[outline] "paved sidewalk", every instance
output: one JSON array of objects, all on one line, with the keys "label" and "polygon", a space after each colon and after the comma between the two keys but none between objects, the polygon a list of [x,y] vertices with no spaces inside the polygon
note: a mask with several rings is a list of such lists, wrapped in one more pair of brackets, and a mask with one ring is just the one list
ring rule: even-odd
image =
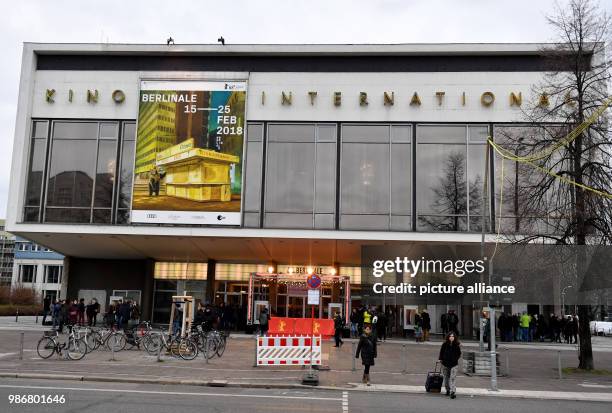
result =
[{"label": "paved sidewalk", "polygon": [[[232,335],[222,359],[214,358],[207,364],[202,355],[192,362],[164,356],[162,363],[142,351],[128,350],[116,353],[114,362],[109,351],[94,351],[80,361],[68,361],[59,359],[55,356],[47,360],[40,359],[35,351],[36,343],[41,336],[40,332],[28,331],[24,333],[25,343],[23,360],[19,360],[20,331],[7,331],[0,333],[0,376],[9,377],[53,378],[77,380],[151,382],[169,384],[218,385],[276,387],[299,387],[305,370],[293,366],[253,367],[255,342],[252,336]],[[464,394],[501,396],[505,397],[558,398],[568,397],[572,400],[592,399],[612,401],[612,376],[575,375],[559,380],[556,366],[560,354],[563,366],[572,367],[577,366],[577,352],[571,349],[559,352],[533,346],[501,350],[502,365],[505,366],[506,354],[510,369],[509,376],[498,378],[498,388],[504,391],[489,394],[490,379],[486,377],[470,377],[459,374],[458,387]],[[379,345],[379,355],[371,372],[372,387],[362,389],[360,383],[362,365],[354,357],[355,342],[347,340],[341,349],[333,348],[330,341],[324,344],[324,359],[331,369],[319,372],[321,388],[376,390],[381,391],[422,392],[427,371],[433,369],[440,343],[388,342]],[[595,351],[595,363],[598,368],[612,370],[612,353],[608,351]],[[477,344],[466,342],[466,348]],[[352,370],[354,359],[356,371]]]}]

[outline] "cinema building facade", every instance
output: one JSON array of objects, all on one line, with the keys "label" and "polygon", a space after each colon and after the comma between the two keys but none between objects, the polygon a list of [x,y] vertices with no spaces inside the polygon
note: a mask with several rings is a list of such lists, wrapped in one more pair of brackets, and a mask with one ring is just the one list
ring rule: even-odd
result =
[{"label": "cinema building facade", "polygon": [[[309,313],[304,282],[308,271],[325,275],[320,301],[315,311],[322,317],[363,304],[384,304],[361,291],[361,248],[365,245],[410,245],[423,251],[430,246],[480,245],[483,222],[487,242],[494,239],[490,215],[502,220],[502,227],[514,227],[512,199],[500,209],[495,203],[499,182],[489,178],[487,197],[483,197],[483,178],[487,167],[492,177],[499,171],[493,156],[486,158],[486,138],[520,125],[524,108],[547,98],[532,94],[533,87],[552,66],[541,54],[541,45],[517,44],[357,45],[188,45],[24,44],[6,229],[65,255],[63,297],[95,297],[106,305],[112,296],[130,297],[140,302],[145,319],[167,320],[170,296],[186,292],[200,300],[241,307],[241,317],[257,304],[266,305],[277,315],[302,317]],[[466,331],[471,330],[472,305],[460,301],[428,306],[436,332],[441,314],[455,308]],[[394,296],[381,298],[394,313],[393,322],[398,331],[411,324],[402,308],[395,308]],[[513,166],[507,164],[507,192],[512,193]],[[521,311],[532,303],[513,304],[511,311]],[[454,183],[449,196],[449,175]]]}]

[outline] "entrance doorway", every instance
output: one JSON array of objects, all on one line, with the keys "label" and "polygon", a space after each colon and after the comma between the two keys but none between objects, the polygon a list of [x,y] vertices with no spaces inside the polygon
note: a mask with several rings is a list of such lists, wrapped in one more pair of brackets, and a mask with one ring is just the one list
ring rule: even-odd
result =
[{"label": "entrance doorway", "polygon": [[288,317],[297,318],[301,318],[305,317],[305,297],[301,296],[288,296],[287,314],[285,315]]}]

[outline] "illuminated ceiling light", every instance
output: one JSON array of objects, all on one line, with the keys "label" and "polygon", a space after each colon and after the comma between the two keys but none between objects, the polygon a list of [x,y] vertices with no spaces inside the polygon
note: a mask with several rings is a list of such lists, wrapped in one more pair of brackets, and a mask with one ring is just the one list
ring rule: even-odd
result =
[{"label": "illuminated ceiling light", "polygon": [[268,273],[272,273],[274,272],[274,268],[273,266],[269,266],[268,269]]},{"label": "illuminated ceiling light", "polygon": [[294,271],[295,270],[291,267],[288,268],[288,273],[292,274]]},{"label": "illuminated ceiling light", "polygon": [[308,267],[307,269],[307,273],[310,275],[312,275],[314,271],[312,267]]},{"label": "illuminated ceiling light", "polygon": [[331,275],[336,275],[336,268],[332,267],[330,273],[331,271]]}]

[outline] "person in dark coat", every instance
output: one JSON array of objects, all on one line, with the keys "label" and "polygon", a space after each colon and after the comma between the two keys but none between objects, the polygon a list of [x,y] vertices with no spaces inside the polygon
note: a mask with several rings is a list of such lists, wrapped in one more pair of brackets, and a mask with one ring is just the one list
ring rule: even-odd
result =
[{"label": "person in dark coat", "polygon": [[344,320],[338,312],[336,312],[333,319],[334,323],[334,331],[335,347],[341,347],[343,344],[342,336],[342,332],[344,327]]},{"label": "person in dark coat", "polygon": [[458,368],[458,361],[461,356],[461,351],[459,339],[455,335],[454,331],[450,331],[446,337],[445,341],[442,345],[439,355],[439,361],[442,365],[442,369],[446,391],[446,395],[448,395],[454,400],[456,391],[456,379]]},{"label": "person in dark coat", "polygon": [[364,365],[364,370],[362,382],[369,386],[370,384],[370,375],[369,377],[370,366],[376,365],[374,360],[377,356],[377,351],[376,338],[372,334],[372,330],[371,326],[367,325],[364,328],[364,332],[361,336],[358,344],[355,357],[359,358],[361,354],[362,365]]},{"label": "person in dark coat", "polygon": [[58,331],[62,334],[64,325],[69,323],[69,305],[70,307],[69,301],[65,300],[62,300],[60,310],[60,316],[59,320],[60,320]]},{"label": "person in dark coat", "polygon": [[421,314],[421,318],[423,334],[423,341],[429,341],[429,333],[431,329],[431,324],[430,317],[427,311],[423,310]]},{"label": "person in dark coat", "polygon": [[83,298],[82,297],[77,305],[77,323],[82,326],[85,325],[85,303]]},{"label": "person in dark coat", "polygon": [[443,334],[445,335],[449,332],[448,331],[447,314],[445,313],[444,312],[441,316],[440,321]]},{"label": "person in dark coat", "polygon": [[454,332],[458,335],[458,331],[457,327],[459,320],[458,321],[458,316],[456,315],[454,310],[450,310],[448,314],[446,319],[449,333],[450,331]]},{"label": "person in dark coat", "polygon": [[43,303],[43,312],[42,325],[44,325],[46,320],[47,316],[50,315],[51,309],[51,297],[48,295],[44,298]]}]

